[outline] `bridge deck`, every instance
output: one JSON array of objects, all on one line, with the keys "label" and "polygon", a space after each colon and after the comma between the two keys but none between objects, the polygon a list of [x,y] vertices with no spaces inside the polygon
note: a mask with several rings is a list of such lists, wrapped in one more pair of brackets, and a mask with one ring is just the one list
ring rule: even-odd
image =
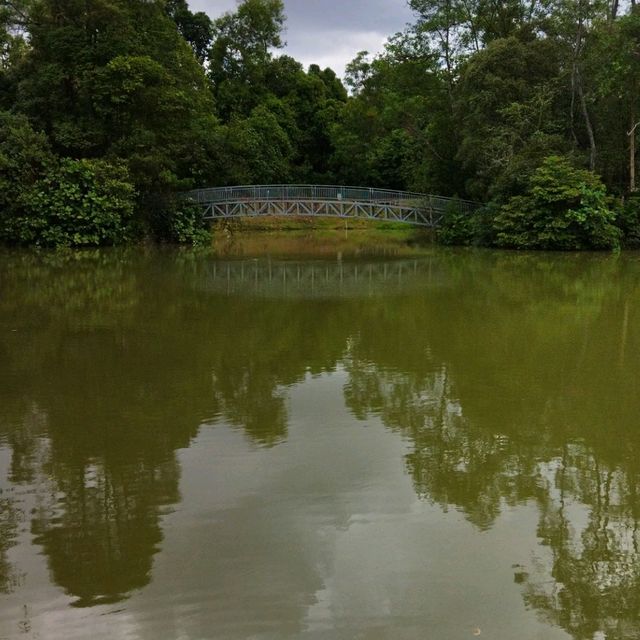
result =
[{"label": "bridge deck", "polygon": [[445,213],[453,208],[457,211],[470,213],[478,206],[474,202],[425,194],[381,189],[324,185],[251,185],[247,186],[221,187],[194,190],[184,194],[187,198],[201,206],[204,218],[210,220],[241,217],[276,216],[299,216],[353,218],[385,221],[402,222],[418,226],[437,227]]}]

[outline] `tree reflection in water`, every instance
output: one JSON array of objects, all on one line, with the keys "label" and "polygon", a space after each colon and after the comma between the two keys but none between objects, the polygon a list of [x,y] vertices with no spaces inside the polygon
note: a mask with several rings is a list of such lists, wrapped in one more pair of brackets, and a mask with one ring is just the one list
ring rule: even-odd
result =
[{"label": "tree reflection in water", "polygon": [[[637,428],[640,411],[640,375],[637,358],[632,364],[626,354],[640,352],[640,332],[630,319],[640,320],[640,291],[637,285],[638,265],[595,262],[582,272],[572,258],[515,257],[507,260],[508,268],[479,269],[482,279],[470,273],[458,273],[462,285],[443,292],[455,297],[456,314],[449,315],[454,300],[433,300],[419,312],[425,331],[411,334],[403,344],[375,353],[371,345],[382,345],[393,323],[370,325],[353,347],[349,362],[350,381],[345,390],[348,404],[360,419],[376,412],[390,429],[402,432],[412,445],[405,461],[419,495],[446,508],[460,508],[478,529],[489,529],[505,507],[535,501],[540,513],[538,533],[541,544],[550,548],[553,560],[549,566],[534,552],[530,568],[516,567],[515,581],[522,584],[525,601],[549,621],[560,626],[577,639],[592,639],[598,631],[608,638],[640,638],[640,566],[638,525],[640,488],[640,433]],[[415,353],[424,354],[422,363],[415,360]]]},{"label": "tree reflection in water", "polygon": [[204,422],[222,422],[243,431],[255,446],[275,446],[289,437],[288,388],[309,376],[344,369],[346,405],[359,420],[374,414],[409,443],[405,463],[418,495],[445,509],[459,509],[478,530],[490,530],[503,510],[527,503],[538,505],[540,543],[551,550],[551,565],[534,550],[530,565],[514,569],[527,604],[580,640],[602,633],[611,638],[640,637],[638,530],[640,474],[639,388],[640,310],[637,263],[625,258],[437,253],[399,271],[399,264],[333,264],[321,288],[315,271],[279,264],[277,284],[262,271],[215,267],[209,258],[190,255],[98,252],[67,257],[6,255],[0,315],[5,325],[28,326],[29,340],[1,337],[0,350],[12,373],[0,386],[0,442],[11,451],[9,478],[16,487],[39,486],[36,511],[22,514],[19,500],[0,495],[0,588],[9,589],[17,574],[6,558],[22,517],[29,520],[32,533],[47,557],[53,578],[81,607],[120,599],[150,582],[154,555],[162,544],[162,516],[179,502],[180,467],[175,451],[188,446]]}]

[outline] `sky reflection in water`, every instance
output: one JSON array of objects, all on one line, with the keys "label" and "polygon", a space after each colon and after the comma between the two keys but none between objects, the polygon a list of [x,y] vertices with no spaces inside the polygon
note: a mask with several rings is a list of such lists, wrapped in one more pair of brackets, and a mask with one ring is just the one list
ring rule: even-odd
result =
[{"label": "sky reflection in water", "polygon": [[465,638],[479,629],[490,638],[631,638],[640,636],[639,479],[640,262],[637,255],[528,255],[430,250],[397,256],[335,257],[216,259],[212,256],[168,251],[128,252],[110,251],[63,255],[5,252],[0,259],[0,637],[94,638]]}]

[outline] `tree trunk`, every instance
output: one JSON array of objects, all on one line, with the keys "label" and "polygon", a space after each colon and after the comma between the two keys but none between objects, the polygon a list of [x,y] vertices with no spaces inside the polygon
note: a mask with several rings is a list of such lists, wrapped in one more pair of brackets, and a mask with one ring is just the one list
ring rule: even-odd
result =
[{"label": "tree trunk", "polygon": [[583,50],[584,36],[584,23],[581,14],[577,24],[576,40],[574,46],[571,79],[572,86],[571,113],[572,120],[571,125],[572,133],[575,139],[575,133],[573,129],[573,111],[575,107],[575,94],[577,93],[589,140],[590,152],[590,167],[591,171],[595,171],[597,151],[595,136],[585,96],[581,73],[580,72],[580,62]]},{"label": "tree trunk", "polygon": [[635,146],[635,125],[630,136],[630,165],[629,169],[630,173],[629,189],[631,193],[636,192],[635,167],[635,157],[636,153]]},{"label": "tree trunk", "polygon": [[610,20],[612,21],[616,20],[619,8],[619,0],[613,0],[611,4],[610,16]]},{"label": "tree trunk", "polygon": [[577,65],[575,70],[576,76],[576,85],[583,115],[589,139],[590,151],[590,170],[594,172],[596,165],[597,149],[594,131],[588,109],[584,93],[581,75]]},{"label": "tree trunk", "polygon": [[629,190],[631,194],[636,191],[636,131],[640,123],[640,122],[636,122],[636,118],[635,107],[632,111],[630,123],[631,127],[628,133],[629,139]]},{"label": "tree trunk", "polygon": [[576,67],[574,61],[574,66],[572,70],[571,77],[571,91],[570,114],[570,129],[572,138],[577,148],[579,145],[578,138],[576,134],[575,127],[575,108],[576,86]]}]

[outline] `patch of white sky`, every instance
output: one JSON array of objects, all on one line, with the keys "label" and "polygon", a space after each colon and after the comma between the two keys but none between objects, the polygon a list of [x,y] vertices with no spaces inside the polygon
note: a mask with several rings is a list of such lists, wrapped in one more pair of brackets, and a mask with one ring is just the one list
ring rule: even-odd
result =
[{"label": "patch of white sky", "polygon": [[[285,0],[285,11],[287,18],[283,40],[287,43],[282,52],[293,57],[307,67],[311,64],[318,64],[321,68],[330,67],[342,78],[346,66],[359,52],[365,50],[373,54],[380,52],[388,38],[412,22],[413,16],[405,0]],[[226,12],[236,10],[237,0],[191,0],[189,4],[193,11],[204,11],[214,19]]]}]

